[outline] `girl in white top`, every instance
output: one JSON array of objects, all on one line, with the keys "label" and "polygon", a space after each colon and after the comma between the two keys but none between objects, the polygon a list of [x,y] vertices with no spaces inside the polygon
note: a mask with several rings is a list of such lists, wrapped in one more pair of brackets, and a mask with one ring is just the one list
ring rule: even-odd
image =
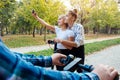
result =
[{"label": "girl in white top", "polygon": [[[66,40],[70,40],[71,37],[74,37],[74,35],[73,31],[67,29],[63,30],[61,29],[63,28],[60,28],[56,26],[55,25],[56,38],[55,40],[57,41],[59,39]],[[60,43],[57,43],[57,49],[67,49],[65,46]]]},{"label": "girl in white top", "polygon": [[[54,26],[47,23],[42,19],[39,17],[38,16],[35,11],[33,14],[32,12],[33,17],[34,17],[43,25],[48,29],[56,33],[56,37],[57,36],[54,40],[57,44],[57,49],[63,49],[61,50],[66,49],[72,49],[72,48],[64,45],[60,43],[61,41],[59,40],[65,40],[74,41],[74,32],[72,30],[66,29],[68,28],[68,24],[64,22],[64,21],[66,17],[67,16],[63,15],[59,16],[58,21],[58,26],[60,26],[60,28],[56,26],[54,28]],[[63,54],[65,54],[64,52]],[[59,42],[59,43],[58,44],[58,42]],[[61,51],[61,53],[62,53],[62,52]]]}]

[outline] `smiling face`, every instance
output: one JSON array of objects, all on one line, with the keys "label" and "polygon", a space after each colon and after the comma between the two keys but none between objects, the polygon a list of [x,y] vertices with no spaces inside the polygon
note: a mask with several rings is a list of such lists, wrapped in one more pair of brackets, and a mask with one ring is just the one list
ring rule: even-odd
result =
[{"label": "smiling face", "polygon": [[58,25],[61,26],[65,24],[65,17],[66,16],[63,15],[59,16],[58,21]]},{"label": "smiling face", "polygon": [[74,11],[70,10],[66,15],[65,23],[69,23],[68,24],[72,22],[75,22],[77,18],[77,11],[72,10]]}]

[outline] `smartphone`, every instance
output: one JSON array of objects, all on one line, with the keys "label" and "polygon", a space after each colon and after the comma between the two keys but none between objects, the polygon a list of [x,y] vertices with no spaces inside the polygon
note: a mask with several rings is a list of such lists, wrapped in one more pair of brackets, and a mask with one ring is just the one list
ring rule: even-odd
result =
[{"label": "smartphone", "polygon": [[35,10],[32,10],[32,13],[35,13]]}]

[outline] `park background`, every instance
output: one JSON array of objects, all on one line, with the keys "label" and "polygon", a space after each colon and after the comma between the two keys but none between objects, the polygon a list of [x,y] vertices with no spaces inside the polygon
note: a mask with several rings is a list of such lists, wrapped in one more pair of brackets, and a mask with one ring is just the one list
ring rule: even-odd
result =
[{"label": "park background", "polygon": [[[48,39],[54,39],[56,34],[48,30],[46,30],[45,26],[42,26],[38,21],[34,19],[31,13],[33,9],[36,11],[39,16],[40,17],[50,24],[55,25],[57,25],[57,21],[58,17],[60,14],[64,14],[69,10],[75,8],[78,10],[78,20],[75,22],[80,23],[84,26],[85,34],[85,40],[90,40],[97,39],[108,38],[113,37],[113,39],[111,40],[107,40],[99,42],[89,43],[85,44],[85,53],[88,54],[98,51],[99,51],[107,47],[114,45],[119,45],[120,43],[120,0],[0,0],[0,34],[2,37],[3,43],[4,41],[6,45],[11,48],[17,48],[24,47],[24,48],[32,46],[40,45],[41,46],[43,45],[50,46],[45,44]],[[51,49],[44,50],[40,50],[36,52],[27,51],[30,53],[38,55],[42,54],[43,55],[50,55],[53,53],[53,49],[49,48]],[[114,39],[115,36],[117,39],[116,38]]]}]

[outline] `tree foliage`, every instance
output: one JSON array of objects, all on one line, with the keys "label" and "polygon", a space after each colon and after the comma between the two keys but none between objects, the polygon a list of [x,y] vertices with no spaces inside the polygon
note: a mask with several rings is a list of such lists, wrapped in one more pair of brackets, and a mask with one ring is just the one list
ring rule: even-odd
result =
[{"label": "tree foliage", "polygon": [[[59,0],[20,0],[19,2],[15,0],[0,0],[0,23],[1,35],[3,35],[3,32],[15,34],[20,33],[25,34],[29,34],[33,33],[34,36],[35,32],[39,32],[41,35],[44,30],[45,30],[41,24],[36,20],[33,17],[31,13],[31,11],[34,9],[36,11],[40,18],[44,19],[44,20],[50,24],[55,25],[57,24],[57,20],[59,15],[62,14],[64,14],[66,10],[66,8],[63,3]],[[113,29],[119,31],[116,29],[120,29],[120,12],[118,9],[118,3],[113,0],[70,0],[70,2],[73,7],[73,8],[77,8],[79,10],[78,15],[78,21],[76,22],[79,22],[84,25],[86,34],[89,30],[93,30],[94,34],[96,32],[112,33]]]},{"label": "tree foliage", "polygon": [[15,9],[14,6],[15,8],[15,2],[17,1],[13,0],[0,0],[0,26],[1,32],[1,36],[3,36],[3,31],[6,27],[6,32],[8,32],[7,29],[11,21],[12,16]]},{"label": "tree foliage", "polygon": [[[18,16],[23,17],[24,20],[21,21],[23,21],[23,24],[25,20],[27,23],[27,24],[29,23],[30,25],[26,25],[26,27],[29,26],[29,28],[34,30],[36,28],[40,28],[42,27],[38,21],[33,18],[32,13],[31,13],[33,9],[36,11],[40,18],[41,18],[50,24],[54,25],[55,24],[57,23],[58,16],[63,13],[65,12],[64,6],[63,3],[62,3],[58,0],[28,0],[30,1],[26,0],[24,0],[21,2],[21,6],[19,6],[17,11],[16,12]],[[18,18],[19,20],[19,17]]]},{"label": "tree foliage", "polygon": [[106,32],[107,33],[111,33],[111,28],[118,27],[116,28],[120,28],[120,16],[119,18],[120,14],[118,13],[120,13],[118,9],[118,3],[116,1],[112,0],[71,0],[72,5],[76,8],[78,8],[79,12],[79,22],[82,23],[85,27],[86,28],[87,26],[87,30],[92,29],[92,28],[96,31],[100,31],[100,29],[104,29]]}]

